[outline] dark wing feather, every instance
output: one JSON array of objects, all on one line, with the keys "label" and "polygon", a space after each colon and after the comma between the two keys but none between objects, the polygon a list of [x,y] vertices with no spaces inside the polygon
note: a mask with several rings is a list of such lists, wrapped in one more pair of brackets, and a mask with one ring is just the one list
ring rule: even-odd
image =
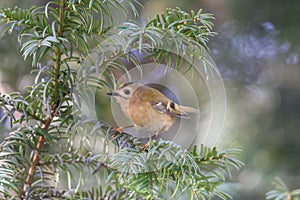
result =
[{"label": "dark wing feather", "polygon": [[190,117],[186,112],[178,110],[179,106],[173,102],[169,102],[165,103],[161,101],[151,105],[156,110],[162,113],[165,113],[172,116],[183,118],[190,118]]}]

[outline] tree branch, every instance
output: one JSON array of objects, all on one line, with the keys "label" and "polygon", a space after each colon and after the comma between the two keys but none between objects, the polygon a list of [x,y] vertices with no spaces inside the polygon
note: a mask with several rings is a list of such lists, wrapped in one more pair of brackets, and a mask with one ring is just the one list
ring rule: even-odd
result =
[{"label": "tree branch", "polygon": [[[30,167],[28,173],[23,189],[23,195],[20,199],[24,199],[27,195],[30,189],[32,182],[33,184],[33,179],[36,171],[36,167],[39,163],[40,159],[40,152],[44,144],[45,139],[44,136],[39,136],[37,147],[34,153],[31,166]],[[48,117],[42,126],[42,129],[47,130],[48,130],[51,123],[51,119],[52,118]]]},{"label": "tree branch", "polygon": [[[51,107],[51,114],[46,119],[43,123],[41,128],[46,131],[48,130],[54,116],[55,116],[56,110],[59,104],[59,77],[60,73],[61,59],[62,53],[60,47],[56,47],[55,53],[56,59],[55,57],[54,74],[54,101]],[[21,199],[27,198],[30,191],[30,188],[33,182],[34,176],[36,171],[36,167],[39,165],[40,159],[40,153],[44,145],[45,140],[45,136],[39,136],[37,146],[35,151],[34,152],[32,162],[30,167],[28,171],[28,173],[23,189],[23,194],[21,197]],[[65,0],[60,0],[59,9],[59,17],[60,21],[58,29],[58,36],[62,36],[63,35],[64,19],[64,15],[65,9],[64,11]]]}]

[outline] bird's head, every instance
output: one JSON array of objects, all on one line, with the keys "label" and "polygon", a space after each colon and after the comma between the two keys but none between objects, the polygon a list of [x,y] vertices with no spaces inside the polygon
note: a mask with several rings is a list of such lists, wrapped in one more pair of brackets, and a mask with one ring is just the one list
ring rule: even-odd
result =
[{"label": "bird's head", "polygon": [[117,99],[118,103],[125,102],[129,103],[128,102],[131,97],[136,89],[141,86],[140,84],[132,82],[126,82],[128,83],[121,84],[120,87],[115,90],[111,92],[107,93],[107,95],[112,96]]}]

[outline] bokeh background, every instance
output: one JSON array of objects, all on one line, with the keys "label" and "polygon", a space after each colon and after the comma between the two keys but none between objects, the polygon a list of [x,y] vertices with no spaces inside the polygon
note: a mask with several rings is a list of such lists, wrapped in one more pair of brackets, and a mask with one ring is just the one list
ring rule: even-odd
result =
[{"label": "bokeh background", "polygon": [[[271,183],[274,177],[279,176],[291,188],[300,188],[300,66],[299,61],[300,45],[300,2],[296,0],[214,0],[150,0],[144,2],[145,9],[141,11],[143,16],[139,19],[141,23],[159,13],[163,13],[165,8],[178,6],[187,11],[203,8],[204,12],[211,12],[216,16],[214,31],[218,33],[209,43],[211,54],[223,77],[228,100],[227,115],[224,131],[218,143],[218,147],[222,149],[232,148],[241,148],[244,152],[242,159],[246,165],[240,172],[236,172],[231,180],[223,187],[236,199],[265,199],[264,194],[272,188]],[[34,75],[30,74],[30,63],[24,62],[19,50],[16,36],[0,36],[0,93],[9,93],[15,91],[26,92],[25,86],[33,82]],[[23,8],[27,8],[33,5],[43,4],[47,1],[35,1],[1,0],[0,7],[13,7],[17,5]],[[0,131],[4,133],[5,124],[1,124]],[[5,134],[0,134],[1,141]],[[4,27],[0,27],[1,32]]]}]

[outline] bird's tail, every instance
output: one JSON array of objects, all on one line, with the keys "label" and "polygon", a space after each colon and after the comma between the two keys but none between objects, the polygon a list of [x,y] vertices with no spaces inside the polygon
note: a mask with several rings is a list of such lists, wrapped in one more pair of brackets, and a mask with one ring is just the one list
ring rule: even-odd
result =
[{"label": "bird's tail", "polygon": [[189,112],[190,113],[200,114],[200,111],[197,109],[191,107],[179,105],[176,105],[177,108],[176,109],[180,114],[178,115],[182,118],[190,118]]},{"label": "bird's tail", "polygon": [[182,110],[189,113],[199,113],[201,112],[197,109],[191,107],[185,106],[180,106],[181,110]]}]

